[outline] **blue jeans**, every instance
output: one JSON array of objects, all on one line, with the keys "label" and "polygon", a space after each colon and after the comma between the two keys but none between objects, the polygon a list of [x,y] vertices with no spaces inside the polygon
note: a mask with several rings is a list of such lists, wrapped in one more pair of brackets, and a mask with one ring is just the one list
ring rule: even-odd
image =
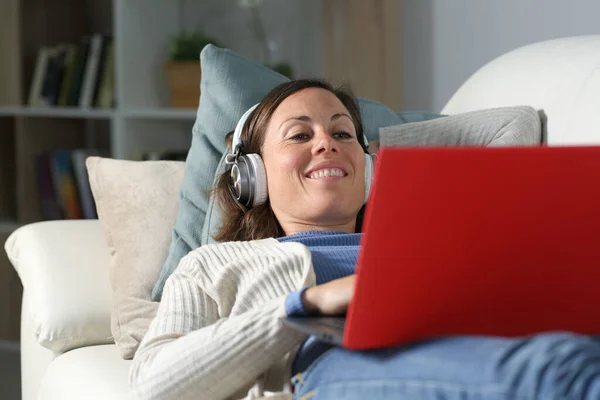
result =
[{"label": "blue jeans", "polygon": [[507,338],[471,336],[451,337],[421,342],[408,346],[382,350],[359,352],[335,348],[323,354],[302,373],[294,376],[295,399],[343,399],[347,400],[362,399],[372,400],[387,399],[432,400],[528,400],[536,399],[553,400],[600,400],[600,338],[564,333],[548,333],[524,338]]}]

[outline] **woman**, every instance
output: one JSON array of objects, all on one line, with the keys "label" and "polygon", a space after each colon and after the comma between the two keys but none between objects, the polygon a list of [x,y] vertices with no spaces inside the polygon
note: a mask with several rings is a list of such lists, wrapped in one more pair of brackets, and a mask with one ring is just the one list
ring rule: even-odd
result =
[{"label": "woman", "polygon": [[[241,141],[235,138],[228,160],[232,168],[221,175],[215,190],[224,221],[216,239],[223,243],[202,247],[187,254],[167,282],[157,316],[143,340],[132,364],[130,380],[138,399],[193,399],[256,398],[273,392],[284,398],[294,398],[342,399],[600,399],[600,346],[593,338],[569,334],[546,334],[518,339],[482,337],[448,337],[397,348],[366,352],[354,352],[329,346],[284,327],[279,317],[310,314],[337,315],[345,312],[351,298],[363,208],[368,192],[368,165],[359,110],[352,95],[320,81],[301,80],[280,84],[241,120]],[[256,168],[256,175],[246,182],[247,168]]]}]

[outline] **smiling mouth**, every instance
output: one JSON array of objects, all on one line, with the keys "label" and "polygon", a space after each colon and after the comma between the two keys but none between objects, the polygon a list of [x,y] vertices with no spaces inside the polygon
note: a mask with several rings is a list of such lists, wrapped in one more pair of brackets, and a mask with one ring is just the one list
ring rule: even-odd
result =
[{"label": "smiling mouth", "polygon": [[331,168],[329,169],[323,169],[316,171],[313,172],[307,175],[308,178],[316,180],[330,178],[339,178],[347,176],[347,173],[341,169],[337,168]]}]

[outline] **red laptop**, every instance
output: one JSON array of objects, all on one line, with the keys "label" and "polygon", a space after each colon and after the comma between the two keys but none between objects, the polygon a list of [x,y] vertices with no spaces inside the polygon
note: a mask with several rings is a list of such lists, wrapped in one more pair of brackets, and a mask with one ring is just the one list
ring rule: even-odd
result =
[{"label": "red laptop", "polygon": [[505,147],[497,148],[382,148],[378,153],[374,182],[364,221],[362,243],[358,261],[355,293],[346,318],[286,318],[284,323],[352,350],[387,347],[437,336],[468,334],[518,336],[547,331],[563,330],[600,335],[600,160],[600,147]]}]

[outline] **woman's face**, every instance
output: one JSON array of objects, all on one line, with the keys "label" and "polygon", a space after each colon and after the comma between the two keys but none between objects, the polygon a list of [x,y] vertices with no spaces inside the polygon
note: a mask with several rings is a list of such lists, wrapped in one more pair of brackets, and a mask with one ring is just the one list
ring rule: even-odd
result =
[{"label": "woman's face", "polygon": [[331,92],[318,88],[308,88],[295,93],[284,100],[274,112],[267,127],[262,152],[262,156],[267,174],[268,194],[275,215],[287,235],[312,229],[354,232],[357,213],[363,205],[365,188],[365,168],[364,151],[359,143],[351,116],[341,101]]}]

